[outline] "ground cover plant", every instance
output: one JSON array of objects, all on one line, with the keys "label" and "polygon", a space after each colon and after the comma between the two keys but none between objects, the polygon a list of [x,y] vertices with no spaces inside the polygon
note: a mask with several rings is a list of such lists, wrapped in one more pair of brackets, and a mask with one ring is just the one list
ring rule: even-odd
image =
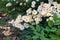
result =
[{"label": "ground cover plant", "polygon": [[60,40],[60,2],[59,4],[60,0],[0,0],[0,40]]}]

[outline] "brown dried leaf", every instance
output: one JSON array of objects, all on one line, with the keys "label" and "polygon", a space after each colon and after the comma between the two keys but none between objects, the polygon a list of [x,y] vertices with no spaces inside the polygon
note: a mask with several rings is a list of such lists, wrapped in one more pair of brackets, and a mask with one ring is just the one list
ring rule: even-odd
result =
[{"label": "brown dried leaf", "polygon": [[6,36],[11,35],[13,33],[11,32],[10,31],[10,27],[4,27],[0,26],[0,29],[4,30],[3,29],[5,30],[1,33],[4,34]]},{"label": "brown dried leaf", "polygon": [[9,30],[1,32],[6,36],[8,36],[12,34],[10,31],[11,30]]}]

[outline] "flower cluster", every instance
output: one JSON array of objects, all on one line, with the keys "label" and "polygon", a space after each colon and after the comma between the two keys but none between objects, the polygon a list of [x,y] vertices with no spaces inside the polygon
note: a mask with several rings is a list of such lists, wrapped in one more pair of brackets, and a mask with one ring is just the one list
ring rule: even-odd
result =
[{"label": "flower cluster", "polygon": [[[13,20],[7,23],[11,23],[14,27],[20,28],[20,30],[22,30],[29,27],[29,24],[35,25],[36,24],[40,24],[38,23],[42,21],[42,17],[49,17],[50,20],[54,20],[53,19],[52,17],[54,13],[56,13],[59,17],[60,13],[59,15],[60,11],[60,4],[56,3],[58,2],[53,2],[52,4],[48,3],[45,3],[41,2],[41,3],[38,7],[36,11],[36,9],[32,9],[35,7],[36,2],[34,1],[32,1],[32,5],[30,6],[33,7],[26,10],[26,12],[27,14],[22,16],[20,15],[17,16],[16,20]],[[47,21],[48,21],[48,20],[47,19]]]}]

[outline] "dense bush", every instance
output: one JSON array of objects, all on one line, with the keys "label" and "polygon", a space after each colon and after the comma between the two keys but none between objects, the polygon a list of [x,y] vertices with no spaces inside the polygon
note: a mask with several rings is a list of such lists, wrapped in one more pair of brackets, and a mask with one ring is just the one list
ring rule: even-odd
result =
[{"label": "dense bush", "polygon": [[[60,14],[59,14],[60,13],[60,6],[58,4],[60,2],[60,0],[54,0],[56,5],[57,3],[58,7],[57,7],[54,4],[49,4],[48,0],[29,0],[29,1],[23,0],[23,1],[21,0],[14,1],[14,0],[9,0],[9,1],[8,0],[0,0],[0,26],[3,26],[0,29],[3,28],[3,29],[6,29],[4,27],[10,27],[10,29],[7,32],[5,32],[6,30],[2,32],[0,32],[0,34],[2,36],[2,34],[1,33],[3,33],[4,34],[4,40],[12,40],[12,38],[13,36],[17,36],[18,38],[14,40],[60,40]],[[45,13],[46,11],[42,12],[42,14],[38,13],[41,12],[39,8],[42,4],[44,7],[41,10],[45,7],[43,4],[45,4],[48,11],[50,7],[55,6],[53,7],[54,8],[54,10],[52,9],[52,11],[50,11],[50,13],[49,12],[47,14],[43,14],[43,13]],[[20,18],[23,18],[23,22],[21,22]],[[30,22],[31,19],[33,19],[33,22]],[[11,35],[9,35],[10,34],[10,31],[13,33]],[[22,25],[24,25],[24,23],[26,23],[25,26],[22,26]],[[33,2],[34,3],[33,6],[31,4]],[[34,8],[34,5],[36,1],[36,4]],[[29,14],[30,13],[30,11],[32,11],[32,13],[31,14]],[[18,24],[23,24],[18,26]],[[27,17],[24,19],[24,17]],[[15,24],[17,23],[17,26]],[[15,24],[13,23],[16,22]],[[45,3],[43,3],[44,1]],[[18,21],[16,22],[16,20]],[[58,1],[56,2],[56,1]],[[37,11],[37,10],[39,10]],[[56,10],[58,10],[56,11]],[[54,15],[52,16],[52,15]],[[39,19],[41,19],[39,20]],[[41,2],[42,2],[42,3]],[[53,2],[54,3],[54,2]],[[58,3],[57,2],[58,2]],[[46,4],[45,3],[46,3]],[[48,5],[48,6],[47,6]],[[31,6],[32,6],[32,7]],[[32,10],[31,10],[32,9]],[[36,13],[36,14],[35,14]],[[41,15],[41,16],[40,16]],[[30,19],[29,19],[30,18]],[[36,18],[36,19],[35,19]],[[38,19],[37,18],[38,18]],[[26,19],[26,20],[25,20]],[[29,20],[28,19],[29,19]],[[22,27],[21,27],[22,26]],[[6,33],[6,34],[5,33]],[[8,33],[8,34],[7,34]]]}]

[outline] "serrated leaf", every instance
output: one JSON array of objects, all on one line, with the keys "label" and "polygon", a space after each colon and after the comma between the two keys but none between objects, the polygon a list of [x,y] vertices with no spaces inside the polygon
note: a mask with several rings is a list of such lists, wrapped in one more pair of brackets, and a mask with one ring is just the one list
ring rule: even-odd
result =
[{"label": "serrated leaf", "polygon": [[29,25],[32,31],[33,30],[35,33],[36,31],[36,30],[34,26],[33,25]]},{"label": "serrated leaf", "polygon": [[58,29],[53,27],[51,30],[51,32],[54,32]]},{"label": "serrated leaf", "polygon": [[49,20],[48,22],[48,26],[51,27],[54,25],[53,21]]},{"label": "serrated leaf", "polygon": [[39,36],[36,35],[32,37],[33,39],[34,40],[38,40]]},{"label": "serrated leaf", "polygon": [[60,20],[56,20],[54,24],[55,25],[60,25]]},{"label": "serrated leaf", "polygon": [[45,30],[49,33],[50,31],[50,29],[47,25]]},{"label": "serrated leaf", "polygon": [[36,31],[39,32],[41,31],[39,30],[41,30],[39,25],[36,25]]},{"label": "serrated leaf", "polygon": [[53,16],[54,20],[57,20],[58,18],[57,14],[54,14]]}]

